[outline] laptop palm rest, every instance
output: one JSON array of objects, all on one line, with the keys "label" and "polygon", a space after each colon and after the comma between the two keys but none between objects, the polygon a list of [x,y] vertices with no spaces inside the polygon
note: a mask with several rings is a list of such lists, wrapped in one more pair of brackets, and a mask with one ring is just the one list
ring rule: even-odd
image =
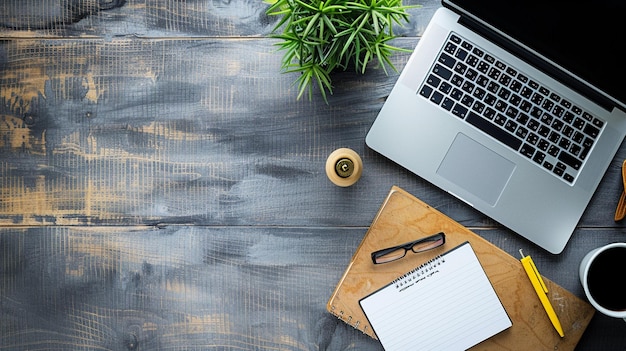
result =
[{"label": "laptop palm rest", "polygon": [[515,168],[515,164],[512,162],[463,134],[459,133],[456,137],[443,160],[437,170],[437,174],[491,205],[494,206],[502,193]]}]

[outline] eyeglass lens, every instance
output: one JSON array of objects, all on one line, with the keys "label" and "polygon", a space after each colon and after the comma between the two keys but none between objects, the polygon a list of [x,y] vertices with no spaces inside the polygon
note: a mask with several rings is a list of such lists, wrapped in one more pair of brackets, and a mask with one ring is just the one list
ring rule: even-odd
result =
[{"label": "eyeglass lens", "polygon": [[412,251],[416,253],[434,248],[442,244],[443,244],[443,237],[439,237],[432,241],[420,242],[419,242],[412,246]]},{"label": "eyeglass lens", "polygon": [[380,256],[377,256],[375,259],[376,263],[384,263],[396,260],[401,258],[405,256],[407,250],[403,248],[399,248],[395,250]]},{"label": "eyeglass lens", "polygon": [[[419,241],[410,247],[411,250],[416,253],[432,249],[439,246],[443,244],[445,239],[442,235],[437,235],[430,240],[423,241]],[[404,257],[409,248],[405,247],[398,247],[397,249],[375,257],[375,263],[385,263],[400,259]]]}]

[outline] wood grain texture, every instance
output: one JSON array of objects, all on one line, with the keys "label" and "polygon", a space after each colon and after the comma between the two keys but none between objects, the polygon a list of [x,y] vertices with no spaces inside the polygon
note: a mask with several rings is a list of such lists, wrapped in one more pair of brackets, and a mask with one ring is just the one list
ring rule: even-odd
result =
[{"label": "wood grain texture", "polygon": [[[279,59],[270,42],[261,39],[229,40],[159,40],[121,39],[112,41],[89,40],[73,41],[12,41],[6,44],[6,50],[15,54],[0,74],[2,114],[7,121],[3,126],[5,152],[0,158],[7,170],[2,179],[8,200],[0,206],[0,219],[9,224],[47,224],[188,222],[210,224],[313,224],[318,222],[366,225],[369,218],[361,216],[338,216],[333,204],[342,207],[355,206],[353,198],[334,198],[336,189],[325,179],[324,164],[327,156],[338,147],[351,147],[365,157],[365,166],[385,171],[386,162],[364,148],[363,138],[395,79],[376,70],[364,76],[349,72],[337,74],[335,94],[327,105],[321,99],[296,101],[292,75],[278,75]],[[319,191],[318,203],[302,203],[302,194]],[[365,202],[375,212],[382,190]],[[404,47],[414,47],[415,39],[397,40]],[[408,55],[395,55],[396,64],[401,68]],[[29,48],[39,47],[38,58],[30,58]],[[400,181],[398,176],[383,180],[385,185]],[[411,177],[399,169],[391,169],[405,179]],[[356,188],[368,185],[365,177]],[[276,216],[285,207],[293,210]],[[262,192],[255,189],[259,183],[265,187]],[[310,206],[320,213],[312,217]],[[359,90],[363,95],[349,94]]]},{"label": "wood grain texture", "polygon": [[[243,228],[211,228],[179,226],[168,228],[125,227],[121,228],[72,228],[52,227],[1,231],[0,238],[2,259],[2,314],[0,318],[0,349],[133,349],[132,343],[142,350],[171,349],[275,349],[306,350],[321,342],[347,344],[351,339],[332,341],[332,329],[342,329],[343,325],[324,312],[324,299],[332,290],[338,271],[330,268],[345,265],[345,258],[354,249],[352,243],[361,230],[336,231],[307,229]],[[358,345],[372,344],[365,338]],[[296,283],[305,278],[310,284]]]},{"label": "wood grain texture", "polygon": [[[127,36],[150,37],[248,37],[267,36],[276,25],[278,18],[266,15],[265,11],[269,5],[262,0],[70,0],[50,0],[43,2],[36,0],[4,0],[0,5],[0,36],[15,37],[109,37]],[[408,11],[412,19],[409,23],[397,28],[397,35],[415,36],[423,31],[434,9],[440,6],[437,0],[418,1],[408,0],[404,4],[422,6]]]},{"label": "wood grain texture", "polygon": [[[397,78],[373,67],[364,75],[340,71],[333,76],[334,92],[327,105],[319,96],[297,101],[293,75],[279,73],[281,56],[269,35],[277,20],[266,16],[262,0],[7,0],[0,2],[0,350],[381,350],[379,344],[326,313],[324,305],[392,184],[400,186],[513,255],[521,248],[531,255],[544,275],[582,298],[583,294],[576,273],[579,262],[588,250],[624,238],[624,222],[615,223],[612,215],[622,190],[621,165],[626,156],[626,147],[621,147],[566,250],[559,256],[550,255],[450,196],[366,148],[364,137]],[[327,156],[340,146],[354,149],[364,161],[363,177],[350,188],[337,188],[327,179],[324,169]],[[596,314],[580,343],[578,350],[625,349],[624,323]],[[411,10],[411,23],[397,30],[402,36],[393,44],[413,49],[439,1],[406,1],[423,7]],[[409,56],[402,52],[391,57],[398,70],[403,67]]]},{"label": "wood grain texture", "polygon": [[[369,218],[359,213],[373,213],[389,185],[397,184],[416,194],[432,187],[365,148],[363,139],[396,78],[376,69],[363,76],[349,71],[335,75],[335,94],[326,105],[321,99],[295,101],[294,75],[278,74],[280,58],[269,41],[261,39],[217,40],[151,40],[126,38],[117,40],[18,40],[0,44],[7,56],[0,68],[1,164],[4,170],[0,184],[7,199],[0,204],[0,223],[11,224],[155,223],[160,222],[219,224],[322,224],[367,225]],[[326,179],[324,165],[327,156],[338,147],[350,147],[363,156],[365,173],[354,189],[360,189],[364,210],[345,217],[333,208],[357,206],[347,190],[339,193]],[[612,216],[622,185],[619,178],[622,156],[614,162],[591,205],[581,224],[613,226]],[[491,221],[437,191],[427,191],[424,200],[468,226],[494,226]],[[415,38],[397,39],[397,46],[412,48],[416,43]],[[409,54],[394,55],[395,64],[401,69]],[[317,193],[314,202],[301,202],[304,194]],[[277,215],[284,207],[291,210]]]},{"label": "wood grain texture", "polygon": [[[0,346],[0,350],[65,350],[69,349],[144,350],[269,350],[382,350],[378,344],[325,311],[325,305],[352,254],[364,235],[366,228],[312,228],[171,226],[78,227],[48,226],[0,230]],[[537,251],[531,254],[546,277],[559,279],[561,285],[579,296],[582,290],[574,277],[565,278],[563,272],[578,264],[589,243],[598,244],[617,238],[617,233],[604,230],[582,230],[573,240],[569,254],[555,256]],[[579,344],[579,350],[615,349],[626,342],[621,324],[597,314]],[[523,241],[500,230],[477,231],[479,234],[512,254],[520,247],[528,247]]]}]

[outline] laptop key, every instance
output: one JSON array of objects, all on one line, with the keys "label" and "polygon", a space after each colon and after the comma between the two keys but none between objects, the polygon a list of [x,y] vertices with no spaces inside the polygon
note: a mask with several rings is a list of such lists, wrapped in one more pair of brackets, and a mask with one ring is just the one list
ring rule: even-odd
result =
[{"label": "laptop key", "polygon": [[452,86],[447,82],[442,82],[440,86],[439,85],[439,89],[442,93],[447,94],[452,90]]},{"label": "laptop key", "polygon": [[432,94],[432,95],[430,99],[432,102],[438,105],[439,105],[442,100],[443,100],[443,96],[440,92],[436,91]]},{"label": "laptop key", "polygon": [[484,99],[484,101],[487,105],[492,106],[496,103],[497,99],[494,95],[488,93]]},{"label": "laptop key", "polygon": [[583,143],[584,138],[585,138],[583,134],[580,132],[575,131],[573,135],[572,140],[577,143]]},{"label": "laptop key", "polygon": [[474,56],[475,55],[470,55],[466,61],[468,65],[470,65],[472,67],[476,67],[476,65],[480,62],[478,57]]},{"label": "laptop key", "polygon": [[447,43],[444,49],[444,51],[450,54],[454,54],[457,48],[457,46],[451,43]]},{"label": "laptop key", "polygon": [[495,116],[494,122],[500,126],[504,126],[507,121],[507,118],[503,115],[499,113]]},{"label": "laptop key", "polygon": [[422,88],[419,93],[419,94],[427,98],[429,98],[433,91],[433,88],[429,86],[425,85],[424,84]]},{"label": "laptop key", "polygon": [[470,80],[475,80],[478,75],[478,72],[472,69],[468,69],[465,74],[465,77]]},{"label": "laptop key", "polygon": [[581,130],[582,130],[586,123],[585,124],[584,120],[578,117],[577,116],[572,124],[576,129]]},{"label": "laptop key", "polygon": [[584,133],[593,138],[595,138],[597,137],[599,133],[599,129],[598,129],[592,125],[588,124],[589,125],[586,125],[583,131]]},{"label": "laptop key", "polygon": [[520,81],[524,83],[528,82],[529,78],[522,74],[518,74],[517,77]]},{"label": "laptop key", "polygon": [[438,77],[432,74],[430,74],[427,79],[426,81],[427,83],[435,88],[437,88],[439,85],[441,81],[442,80]]},{"label": "laptop key", "polygon": [[590,150],[590,147],[587,147],[585,145],[579,155],[580,159],[584,160],[587,156]]},{"label": "laptop key", "polygon": [[557,164],[557,167],[554,167],[553,171],[556,175],[561,176],[564,174],[564,170],[563,168],[559,168]]},{"label": "laptop key", "polygon": [[465,60],[466,56],[467,58],[468,52],[466,50],[459,48],[455,56],[456,57],[461,60]]},{"label": "laptop key", "polygon": [[501,73],[501,71],[493,67],[492,67],[487,74],[488,76],[494,80],[497,80],[499,77]]},{"label": "laptop key", "polygon": [[473,105],[472,108],[474,111],[480,114],[482,114],[485,109],[486,106],[481,102],[480,101],[476,101]]},{"label": "laptop key", "polygon": [[463,92],[460,90],[456,88],[454,88],[450,94],[450,97],[457,101],[460,100],[463,95]]},{"label": "laptop key", "polygon": [[460,62],[457,62],[453,69],[455,69],[453,70],[461,75],[465,75],[464,74],[468,67],[464,63]]},{"label": "laptop key", "polygon": [[534,133],[529,133],[526,139],[526,141],[530,143],[532,145],[536,145],[539,140],[539,136]]},{"label": "laptop key", "polygon": [[507,130],[512,133],[514,133],[518,126],[518,124],[512,120],[507,120],[504,126],[506,130]]},{"label": "laptop key", "polygon": [[448,111],[450,111],[454,105],[454,100],[450,99],[451,98],[446,97],[441,104],[441,107]]},{"label": "laptop key", "polygon": [[455,74],[454,75],[450,81],[452,84],[458,87],[460,87],[463,83],[465,81],[463,77],[459,75]]},{"label": "laptop key", "polygon": [[478,87],[474,90],[473,95],[473,96],[479,99],[483,99],[485,97],[486,93],[487,92],[483,89],[479,87]]},{"label": "laptop key", "polygon": [[468,81],[467,81],[463,83],[461,87],[462,90],[469,94],[474,90],[475,86],[474,84]]},{"label": "laptop key", "polygon": [[456,62],[456,60],[452,57],[444,52],[443,51],[439,57],[438,61],[443,64],[449,68],[453,68]]},{"label": "laptop key", "polygon": [[470,107],[472,106],[474,102],[474,98],[473,98],[467,94],[462,97],[461,102],[464,105],[468,107]]},{"label": "laptop key", "polygon": [[469,112],[466,121],[474,126],[480,130],[493,137],[516,151],[521,147],[522,141],[512,136],[507,132],[481,117],[477,114],[473,112]]},{"label": "laptop key", "polygon": [[536,150],[535,149],[535,148],[527,144],[524,144],[520,150],[520,153],[525,156],[529,158],[532,158]]},{"label": "laptop key", "polygon": [[580,107],[576,106],[572,106],[572,111],[577,115],[581,115],[582,111],[582,109]]},{"label": "laptop key", "polygon": [[559,155],[560,149],[558,147],[554,145],[550,145],[550,146],[547,151],[548,154],[554,157],[557,157],[558,153]]},{"label": "laptop key", "polygon": [[485,62],[483,61],[478,64],[477,69],[484,74],[486,74],[487,73],[490,66]]},{"label": "laptop key", "polygon": [[533,92],[533,90],[527,87],[523,87],[520,92],[520,95],[527,99],[528,99],[532,96]]},{"label": "laptop key", "polygon": [[547,170],[552,170],[554,166],[553,164],[547,161],[546,160],[543,164],[544,168],[549,169]]},{"label": "laptop key", "polygon": [[528,122],[530,118],[529,116],[524,113],[519,113],[516,118],[516,121],[522,125],[526,125]]},{"label": "laptop key", "polygon": [[536,163],[541,164],[543,163],[546,156],[547,155],[541,152],[536,152],[536,153],[532,159],[536,162]]},{"label": "laptop key", "polygon": [[510,85],[509,87],[515,92],[519,92],[521,91],[523,87],[522,83],[517,80],[514,80]]},{"label": "laptop key", "polygon": [[528,135],[528,129],[525,128],[521,126],[515,131],[515,135],[520,138],[522,139],[526,139]]},{"label": "laptop key", "polygon": [[517,75],[517,71],[511,67],[507,67],[506,72],[508,74],[513,77],[515,77]]},{"label": "laptop key", "polygon": [[452,71],[446,68],[440,64],[435,64],[432,71],[437,75],[446,80],[450,79],[450,78],[452,75]]},{"label": "laptop key", "polygon": [[578,159],[565,151],[561,151],[558,157],[559,161],[560,161],[566,164],[576,170],[580,169],[582,162]]},{"label": "laptop key", "polygon": [[561,99],[560,104],[566,108],[567,109],[569,109],[572,105],[572,103],[567,100],[563,99]]},{"label": "laptop key", "polygon": [[531,130],[536,131],[539,129],[540,125],[539,121],[534,119],[530,119],[527,125]]},{"label": "laptop key", "polygon": [[468,110],[467,108],[458,103],[456,103],[452,109],[452,111],[451,112],[456,116],[462,119],[464,119],[467,114]]},{"label": "laptop key", "polygon": [[484,117],[490,120],[491,120],[495,117],[496,113],[496,111],[491,108],[487,107],[484,111]]},{"label": "laptop key", "polygon": [[593,123],[596,127],[601,128],[603,127],[604,123],[604,122],[596,118],[594,118]]}]

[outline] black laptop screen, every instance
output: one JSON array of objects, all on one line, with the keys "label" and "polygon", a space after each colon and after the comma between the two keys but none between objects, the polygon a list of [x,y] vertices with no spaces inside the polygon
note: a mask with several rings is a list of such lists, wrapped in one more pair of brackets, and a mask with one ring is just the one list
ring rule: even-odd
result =
[{"label": "black laptop screen", "polygon": [[553,61],[626,104],[626,57],[622,52],[626,45],[626,0],[597,0],[586,3],[580,3],[568,1],[533,0],[521,1],[498,0],[448,0],[452,3],[483,20]]}]

